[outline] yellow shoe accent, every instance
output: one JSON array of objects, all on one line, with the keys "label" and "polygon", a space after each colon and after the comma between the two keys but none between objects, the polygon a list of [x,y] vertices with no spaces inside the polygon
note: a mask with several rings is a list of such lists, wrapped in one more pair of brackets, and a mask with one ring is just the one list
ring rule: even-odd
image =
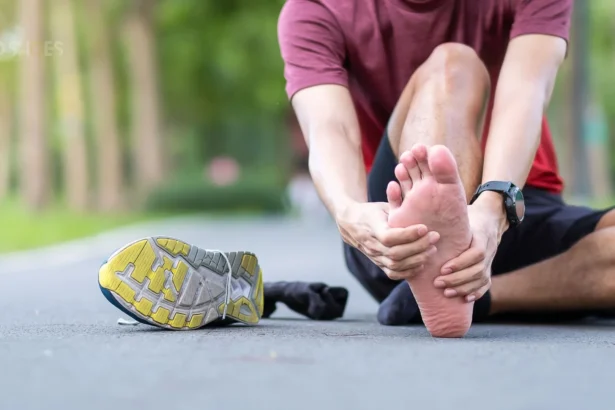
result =
[{"label": "yellow shoe accent", "polygon": [[106,263],[99,271],[99,282],[101,286],[107,289],[115,291],[121,285],[121,280],[116,275],[125,271],[129,264],[133,264],[139,257],[144,248],[148,244],[147,240],[143,240],[130,245],[113,258]]},{"label": "yellow shoe accent", "polygon": [[172,269],[173,275],[172,281],[176,291],[179,292],[181,289],[185,278],[188,271],[188,266],[180,260],[178,264],[175,269]]},{"label": "yellow shoe accent", "polygon": [[168,324],[173,327],[178,329],[184,327],[184,326],[186,322],[186,314],[176,313],[173,318]]},{"label": "yellow shoe accent", "polygon": [[160,324],[167,324],[170,313],[170,311],[165,308],[161,307],[158,307],[157,311],[151,315],[151,318],[156,322]]},{"label": "yellow shoe accent", "polygon": [[[241,321],[245,323],[254,324],[259,321],[259,316],[256,312],[254,307],[250,300],[242,296],[242,297],[235,301],[231,301],[228,306],[227,311],[227,315],[237,320]],[[218,312],[223,315],[224,309],[224,302],[218,306]],[[242,313],[242,307],[246,308],[250,311],[250,315],[243,312]]]},{"label": "yellow shoe accent", "polygon": [[174,249],[172,253],[178,255],[180,252],[183,253],[184,246],[185,244],[179,241],[177,241]]},{"label": "yellow shoe accent", "polygon": [[155,293],[160,293],[163,288],[165,280],[164,269],[159,268],[155,271],[150,271],[148,275],[150,282],[148,286],[149,290]]},{"label": "yellow shoe accent", "polygon": [[188,327],[192,329],[197,328],[200,326],[204,318],[204,314],[195,314],[197,315],[193,315],[189,323],[188,322]]},{"label": "yellow shoe accent", "polygon": [[147,276],[152,270],[153,265],[156,260],[156,256],[151,246],[148,245],[144,247],[138,257],[134,262],[134,269],[132,273],[131,272],[131,277],[137,281],[137,282],[142,283]]},{"label": "yellow shoe accent", "polygon": [[241,266],[249,275],[253,276],[254,274],[254,270],[256,266],[257,260],[255,256],[247,254],[243,256]]},{"label": "yellow shoe accent", "polygon": [[131,304],[134,302],[135,292],[130,286],[125,283],[122,282],[117,288],[115,292],[126,302]]},{"label": "yellow shoe accent", "polygon": [[149,316],[151,312],[153,306],[153,302],[149,300],[144,297],[142,297],[139,301],[134,303],[135,308],[142,314],[146,316]]},{"label": "yellow shoe accent", "polygon": [[162,247],[169,252],[174,255],[183,254],[181,255],[188,256],[190,249],[190,245],[180,241],[172,239],[163,238],[159,238],[156,242]]},{"label": "yellow shoe accent", "polygon": [[264,295],[263,284],[262,269],[259,269],[257,281],[256,288],[254,295],[255,302],[259,317],[262,317],[264,310]]},{"label": "yellow shoe accent", "polygon": [[116,275],[108,263],[102,266],[99,272],[99,282],[102,287],[112,291],[116,291],[118,287],[122,282]]},{"label": "yellow shoe accent", "polygon": [[175,302],[176,300],[176,299],[175,295],[171,289],[166,288],[162,290],[162,292],[164,295],[164,299],[170,302]]}]

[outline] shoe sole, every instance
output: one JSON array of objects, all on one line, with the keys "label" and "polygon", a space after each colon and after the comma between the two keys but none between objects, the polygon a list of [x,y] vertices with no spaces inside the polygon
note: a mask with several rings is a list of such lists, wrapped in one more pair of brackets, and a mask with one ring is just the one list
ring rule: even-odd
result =
[{"label": "shoe sole", "polygon": [[[172,238],[164,237],[149,237],[129,244],[114,253],[99,269],[99,285],[105,297],[114,305],[139,322],[171,330],[191,330],[200,328],[222,318],[225,305],[228,269],[225,258],[218,251],[207,251]],[[263,313],[263,288],[262,271],[254,254],[247,252],[225,252],[231,264],[232,284],[231,299],[227,307],[226,317],[246,324],[257,324]]]}]

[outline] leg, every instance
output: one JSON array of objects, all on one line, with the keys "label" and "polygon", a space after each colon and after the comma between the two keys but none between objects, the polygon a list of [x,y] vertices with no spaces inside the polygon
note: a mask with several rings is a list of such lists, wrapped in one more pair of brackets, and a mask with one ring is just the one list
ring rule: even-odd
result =
[{"label": "leg", "polygon": [[[491,292],[491,314],[569,312],[586,312],[611,309],[615,308],[615,255],[612,248],[615,240],[615,211],[595,211],[584,208],[567,206],[560,202],[556,211],[537,228],[521,225],[525,230],[519,230],[514,237],[504,238],[494,264],[494,274]],[[516,259],[518,264],[528,264],[498,276],[496,269],[501,270],[512,259]],[[545,249],[541,252],[532,252],[527,248]],[[551,243],[548,248],[541,248],[540,243]],[[520,250],[516,253],[512,250],[513,246]]]},{"label": "leg", "polygon": [[[402,94],[390,121],[386,138],[381,142],[368,181],[369,201],[387,202],[387,184],[396,179],[395,170],[401,152],[408,149],[416,142],[428,145],[443,144],[450,148],[459,167],[459,171],[464,186],[459,194],[459,176],[454,176],[455,183],[450,184],[458,200],[456,206],[457,212],[465,213],[466,196],[473,191],[480,181],[481,158],[479,138],[483,125],[484,111],[489,93],[489,78],[486,70],[472,49],[458,44],[446,44],[435,49],[432,55],[414,75]],[[383,272],[356,249],[345,245],[345,257],[349,269],[364,287],[382,304],[378,316],[380,323],[389,325],[403,324],[421,319],[418,307],[407,285],[389,279]],[[452,236],[469,232],[467,226],[463,229],[453,228]],[[465,333],[468,322],[465,318],[461,330],[456,333]],[[426,157],[422,157],[421,163],[428,166]],[[460,249],[446,260],[455,256],[465,249]],[[397,220],[401,223],[410,221]],[[405,201],[406,205],[413,201]],[[429,287],[435,289],[430,282]],[[428,212],[433,215],[433,209]],[[453,306],[456,311],[459,306]]]},{"label": "leg", "polygon": [[[483,113],[489,86],[486,70],[474,52],[469,47],[458,45],[446,45],[438,48],[410,81],[394,114],[389,127],[391,144],[397,151],[401,163],[394,170],[400,185],[391,182],[387,192],[391,208],[388,223],[395,228],[421,223],[440,233],[442,239],[437,245],[438,251],[415,277],[408,280],[426,326],[432,335],[443,337],[460,337],[466,333],[471,324],[473,304],[466,303],[462,298],[447,299],[433,284],[433,279],[437,276],[442,265],[468,248],[472,240],[467,213],[467,194],[475,189],[480,177],[481,161],[480,145],[477,134],[482,125]],[[411,152],[398,153],[412,147]]]},{"label": "leg", "polygon": [[482,170],[482,155],[480,145],[486,107],[490,93],[490,79],[486,69],[472,48],[459,44],[446,44],[436,48],[427,61],[416,71],[403,92],[389,122],[388,133],[391,146],[397,158],[418,142],[427,146],[444,145],[451,150],[458,166],[460,175],[468,198],[472,195],[480,182]]}]

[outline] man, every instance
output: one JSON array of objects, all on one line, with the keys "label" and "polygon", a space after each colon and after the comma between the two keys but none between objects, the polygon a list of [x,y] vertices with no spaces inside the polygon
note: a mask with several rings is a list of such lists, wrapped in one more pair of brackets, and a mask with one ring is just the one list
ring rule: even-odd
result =
[{"label": "man", "polygon": [[335,219],[345,243],[345,257],[350,271],[381,305],[377,318],[384,325],[399,325],[422,319],[433,336],[456,337],[466,334],[471,322],[495,315],[602,311],[615,307],[615,253],[611,249],[615,234],[615,211],[568,206],[561,200],[562,185],[548,124],[544,118],[558,70],[566,55],[573,0],[287,0],[279,21],[279,38],[288,92],[310,150],[310,171],[321,197]]}]

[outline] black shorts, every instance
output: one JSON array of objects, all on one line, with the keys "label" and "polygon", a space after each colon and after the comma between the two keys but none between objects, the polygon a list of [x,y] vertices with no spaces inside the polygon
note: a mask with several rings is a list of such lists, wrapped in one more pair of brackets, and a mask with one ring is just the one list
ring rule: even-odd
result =
[{"label": "black shorts", "polygon": [[[525,197],[526,212],[524,222],[517,227],[509,229],[503,236],[492,265],[492,275],[503,274],[541,261],[557,255],[565,251],[585,236],[593,232],[600,219],[609,210],[595,210],[585,207],[566,205],[561,196],[536,188],[527,187],[522,190]],[[383,271],[358,250],[344,243],[346,263],[350,271],[370,294],[380,303],[384,300],[399,282],[389,279]],[[387,136],[385,134],[378,150],[368,180],[368,196],[370,202],[386,202],[386,188],[389,182],[395,180],[394,169],[398,162],[392,150]]]}]

